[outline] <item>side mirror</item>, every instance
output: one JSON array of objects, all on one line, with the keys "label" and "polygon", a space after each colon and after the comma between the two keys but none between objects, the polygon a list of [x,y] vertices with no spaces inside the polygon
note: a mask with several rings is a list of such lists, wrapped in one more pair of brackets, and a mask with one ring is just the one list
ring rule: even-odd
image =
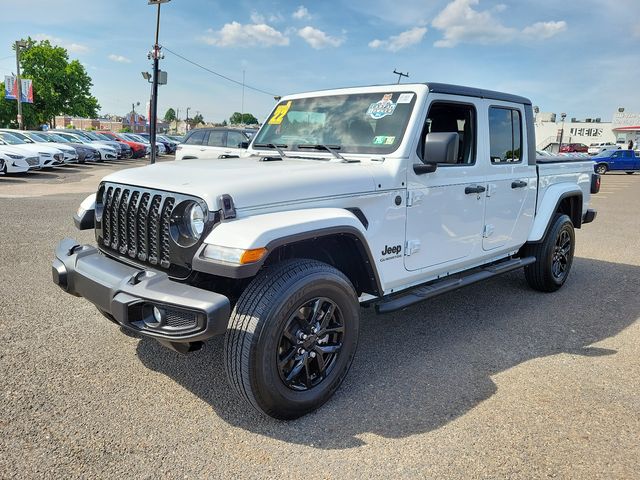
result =
[{"label": "side mirror", "polygon": [[459,141],[459,137],[458,133],[450,132],[440,132],[436,133],[430,133],[425,136],[423,155],[425,163],[432,164],[456,164],[458,159]]},{"label": "side mirror", "polygon": [[249,147],[249,143],[248,141],[244,141],[239,144],[238,148],[245,149],[247,149]]}]

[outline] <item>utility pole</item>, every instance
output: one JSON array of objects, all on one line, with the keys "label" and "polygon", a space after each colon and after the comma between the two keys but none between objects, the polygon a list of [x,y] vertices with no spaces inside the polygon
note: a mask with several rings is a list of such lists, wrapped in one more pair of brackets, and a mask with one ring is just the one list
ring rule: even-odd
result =
[{"label": "utility pole", "polygon": [[17,98],[17,116],[18,126],[20,130],[24,130],[24,125],[21,99],[22,95],[22,89],[20,69],[20,48],[26,47],[26,41],[15,41],[16,57],[16,66]]},{"label": "utility pole", "polygon": [[189,125],[189,111],[191,107],[187,107],[186,110],[186,123],[185,130],[188,131],[190,130]]},{"label": "utility pole", "polygon": [[566,113],[561,113],[562,124],[560,136],[559,145],[559,153],[561,150],[563,141],[564,133],[565,119],[567,115]]},{"label": "utility pole", "polygon": [[160,14],[161,4],[166,3],[171,0],[149,0],[148,5],[157,5],[157,11],[156,26],[155,41],[151,55],[153,59],[153,75],[150,120],[150,134],[151,154],[150,163],[153,164],[156,162],[156,147],[157,113],[158,78],[159,66],[159,62],[161,55],[159,42]]},{"label": "utility pole", "polygon": [[400,84],[401,80],[402,76],[403,77],[409,78],[409,72],[405,73],[399,72],[394,69],[393,74],[394,74],[398,75],[398,79],[397,84]]},{"label": "utility pole", "polygon": [[245,83],[245,70],[243,70],[242,90],[242,95],[241,114],[241,124],[244,124],[244,103]]}]

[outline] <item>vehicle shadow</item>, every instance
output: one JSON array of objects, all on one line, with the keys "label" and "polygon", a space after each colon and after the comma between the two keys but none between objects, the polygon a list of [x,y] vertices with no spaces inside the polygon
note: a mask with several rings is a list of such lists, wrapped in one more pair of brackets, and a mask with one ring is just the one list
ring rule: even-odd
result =
[{"label": "vehicle shadow", "polygon": [[445,295],[394,314],[377,316],[370,310],[362,310],[361,333],[358,351],[349,375],[334,397],[318,411],[292,422],[280,422],[258,414],[237,397],[225,381],[222,337],[211,340],[201,351],[189,356],[182,356],[166,349],[152,340],[140,340],[136,352],[145,366],[168,376],[209,404],[220,417],[231,425],[284,441],[327,449],[351,448],[365,443],[357,437],[367,432],[389,438],[400,438],[437,429],[468,412],[495,393],[497,388],[491,377],[529,360],[557,354],[565,354],[597,357],[616,354],[615,350],[590,345],[617,334],[636,320],[640,313],[640,297],[627,294],[637,290],[640,267],[576,257],[571,277],[562,290],[553,294],[538,293],[528,287],[521,272],[516,272]]},{"label": "vehicle shadow", "polygon": [[28,181],[23,176],[29,174],[25,172],[19,174],[11,173],[0,175],[0,185],[5,184],[14,184],[25,183]]}]

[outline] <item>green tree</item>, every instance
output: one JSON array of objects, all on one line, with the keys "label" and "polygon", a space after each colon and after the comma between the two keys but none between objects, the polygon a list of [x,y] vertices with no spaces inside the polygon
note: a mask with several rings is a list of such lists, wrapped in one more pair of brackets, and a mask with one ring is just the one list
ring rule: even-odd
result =
[{"label": "green tree", "polygon": [[121,128],[119,132],[122,133],[132,133],[132,129],[130,127],[126,126],[126,127]]},{"label": "green tree", "polygon": [[250,125],[258,124],[259,123],[256,117],[248,112],[243,114],[239,112],[234,112],[232,116],[230,117],[229,122],[230,124],[235,125],[241,124]]},{"label": "green tree", "polygon": [[199,112],[198,114],[197,114],[193,117],[189,119],[189,123],[191,129],[201,124],[205,124],[203,117]]},{"label": "green tree", "polygon": [[[52,125],[56,115],[65,115],[95,118],[100,107],[96,98],[91,95],[92,80],[81,63],[77,60],[70,60],[66,49],[53,45],[47,40],[37,42],[29,37],[26,41],[27,47],[21,51],[21,60],[22,76],[32,80],[34,93],[34,105],[24,104],[25,126],[32,127],[45,123]],[[0,123],[7,120],[0,116]]]},{"label": "green tree", "polygon": [[176,120],[177,120],[176,112],[173,108],[169,108],[166,112],[164,116],[164,121],[168,123],[172,122]]}]

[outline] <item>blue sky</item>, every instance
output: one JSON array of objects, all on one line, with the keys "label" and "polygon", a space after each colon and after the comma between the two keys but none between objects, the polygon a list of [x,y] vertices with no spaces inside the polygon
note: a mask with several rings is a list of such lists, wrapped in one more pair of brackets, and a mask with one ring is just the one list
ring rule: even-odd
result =
[{"label": "blue sky", "polygon": [[[609,120],[617,106],[625,106],[627,111],[640,112],[640,5],[637,0],[534,0],[418,0],[248,1],[174,0],[162,7],[161,45],[224,75],[240,80],[244,69],[247,84],[277,95],[317,89],[396,82],[393,69],[409,72],[411,82],[439,81],[500,90],[530,97],[542,111],[567,112],[569,117],[601,117]],[[151,68],[146,56],[153,42],[156,8],[148,6],[146,0],[0,0],[0,76],[16,70],[10,43],[22,37],[46,38],[69,49],[70,56],[84,63],[94,82],[93,92],[102,106],[102,113],[124,114],[134,102],[147,103],[150,88],[139,72]],[[200,110],[206,120],[219,121],[242,109],[241,88],[195,67],[167,52],[161,66],[169,75],[169,85],[160,87],[159,110],[162,115],[168,107],[180,108],[180,117],[191,106],[190,115]],[[246,89],[243,109],[263,119],[275,102],[271,96]]]}]

